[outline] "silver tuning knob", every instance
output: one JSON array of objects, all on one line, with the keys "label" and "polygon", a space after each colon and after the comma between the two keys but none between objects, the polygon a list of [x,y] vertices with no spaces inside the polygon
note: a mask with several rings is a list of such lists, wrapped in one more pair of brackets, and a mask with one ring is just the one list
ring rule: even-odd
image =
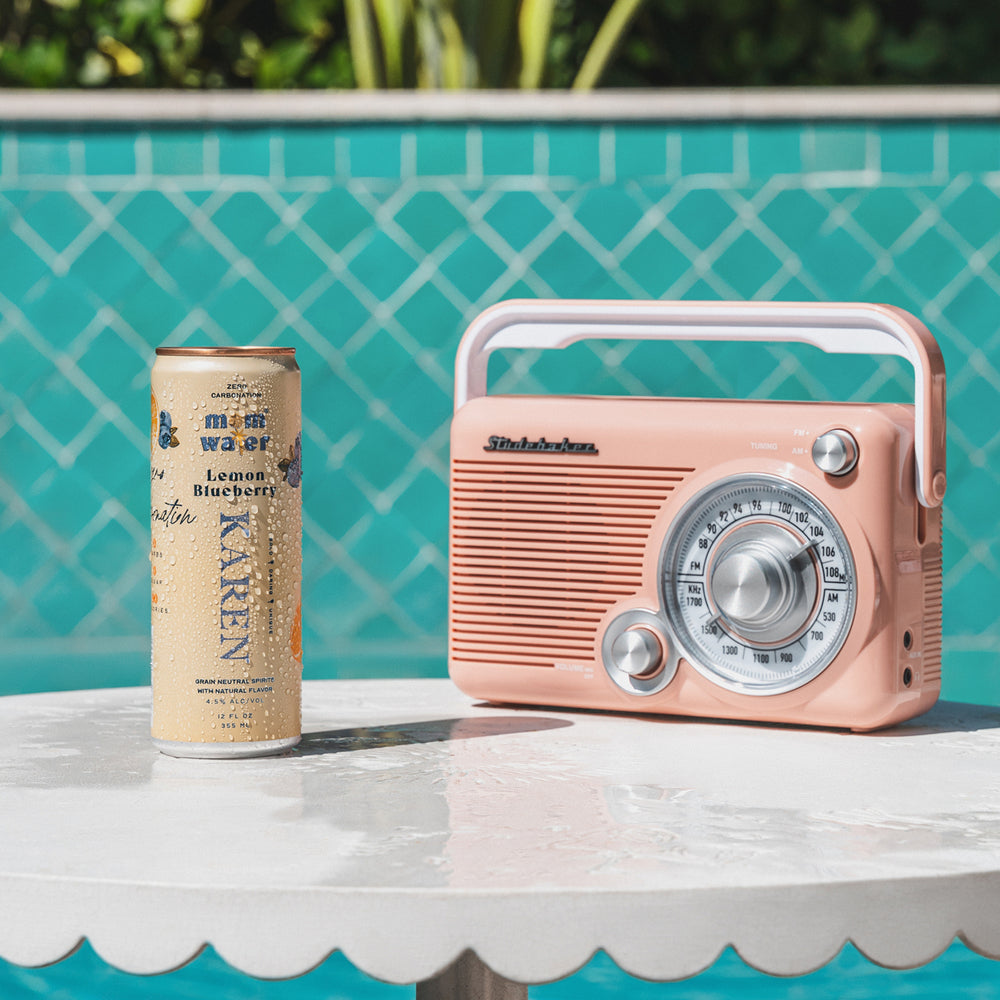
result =
[{"label": "silver tuning knob", "polygon": [[782,614],[794,583],[791,573],[780,557],[771,547],[752,542],[734,547],[719,563],[712,575],[712,593],[719,608],[726,618],[739,625],[751,628],[760,628],[771,623]]},{"label": "silver tuning knob", "polygon": [[812,457],[815,464],[822,472],[836,477],[849,473],[856,465],[859,453],[857,441],[849,431],[837,429],[825,433],[818,437],[812,447]]},{"label": "silver tuning knob", "polygon": [[812,611],[817,589],[817,574],[814,562],[808,554],[810,547],[782,527],[772,524],[754,524],[735,530],[719,553],[710,574],[711,596],[723,620],[734,632],[756,642],[769,643],[781,641],[794,635],[804,626]]}]

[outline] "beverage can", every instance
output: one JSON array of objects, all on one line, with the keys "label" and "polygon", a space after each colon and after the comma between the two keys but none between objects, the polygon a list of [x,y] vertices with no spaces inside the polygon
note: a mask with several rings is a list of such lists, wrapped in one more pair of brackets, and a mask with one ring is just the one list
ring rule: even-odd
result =
[{"label": "beverage can", "polygon": [[277,753],[299,742],[301,730],[301,378],[292,347],[160,347],[151,375],[151,503],[152,735],[155,746],[167,755],[187,757],[242,757]]}]

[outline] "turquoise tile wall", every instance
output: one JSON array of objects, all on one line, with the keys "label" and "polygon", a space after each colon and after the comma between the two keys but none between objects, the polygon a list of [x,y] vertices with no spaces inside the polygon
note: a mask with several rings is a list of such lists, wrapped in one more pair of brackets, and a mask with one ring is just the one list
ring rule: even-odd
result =
[{"label": "turquoise tile wall", "polygon": [[[152,349],[160,343],[284,343],[297,347],[305,398],[305,635],[307,676],[444,673],[446,615],[447,447],[454,351],[464,326],[481,308],[508,296],[854,299],[894,302],[922,316],[942,342],[950,377],[950,487],[946,512],[946,695],[999,701],[1000,570],[1000,124],[988,122],[593,124],[517,123],[131,128],[7,127],[0,143],[0,691],[145,682],[148,625],[147,396]],[[495,388],[903,400],[912,389],[909,372],[890,359],[826,359],[808,349],[596,344],[573,347],[563,357],[506,357],[493,366]]]}]

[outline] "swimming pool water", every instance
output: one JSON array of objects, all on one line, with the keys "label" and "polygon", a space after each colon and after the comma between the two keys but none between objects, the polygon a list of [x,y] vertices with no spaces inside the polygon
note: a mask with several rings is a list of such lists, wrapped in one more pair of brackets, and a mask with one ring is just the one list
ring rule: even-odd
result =
[{"label": "swimming pool water", "polygon": [[[733,951],[726,951],[712,967],[697,977],[675,983],[653,983],[629,977],[603,952],[572,976],[555,983],[529,987],[529,1000],[605,1000],[625,996],[632,1000],[701,1000],[736,997],[746,1000],[886,1000],[901,998],[925,1000],[1000,1000],[1000,963],[979,956],[957,941],[936,960],[918,969],[901,971],[878,968],[849,945],[825,967],[806,976],[773,978],[746,966]],[[105,964],[86,943],[67,960],[42,969],[26,969],[0,961],[0,999],[7,1000],[175,1000],[401,1000],[413,996],[413,988],[374,981],[352,966],[342,954],[334,954],[315,970],[294,980],[260,981],[233,970],[210,948],[182,969],[161,976],[143,977],[125,974]]]}]

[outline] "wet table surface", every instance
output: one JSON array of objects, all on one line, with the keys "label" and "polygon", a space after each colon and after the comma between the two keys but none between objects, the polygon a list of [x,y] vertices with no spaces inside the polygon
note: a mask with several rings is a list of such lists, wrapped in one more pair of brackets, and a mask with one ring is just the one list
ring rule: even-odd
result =
[{"label": "wet table surface", "polygon": [[896,730],[863,734],[477,704],[444,680],[308,682],[304,689],[304,737],[299,747],[278,757],[224,761],[172,759],[150,745],[148,688],[58,693],[0,698],[0,956],[25,966],[57,962],[86,938],[106,961],[129,972],[156,973],[179,967],[210,943],[232,966],[259,977],[300,975],[338,948],[366,973],[392,982],[434,982],[461,955],[481,982],[469,995],[524,996],[522,984],[570,975],[602,947],[629,973],[660,981],[688,976],[710,965],[728,944],[755,968],[778,974],[801,974],[823,965],[849,940],[878,964],[905,968],[932,960],[958,935],[981,954],[1000,957],[1000,709],[945,703]]}]

